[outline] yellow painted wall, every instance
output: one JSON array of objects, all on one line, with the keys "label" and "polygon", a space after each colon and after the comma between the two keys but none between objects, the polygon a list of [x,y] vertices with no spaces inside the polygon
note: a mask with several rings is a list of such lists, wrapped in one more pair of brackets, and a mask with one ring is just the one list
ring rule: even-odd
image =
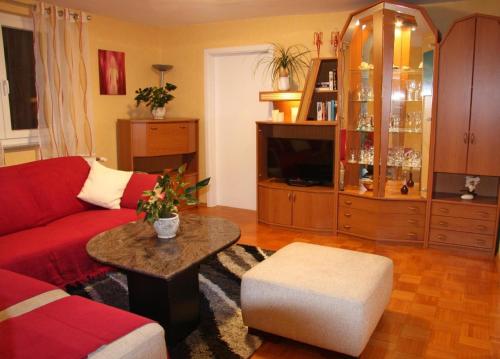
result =
[{"label": "yellow painted wall", "polygon": [[[167,79],[179,86],[176,92],[176,99],[170,104],[169,113],[175,116],[187,116],[200,118],[201,173],[204,174],[205,165],[204,150],[205,143],[204,128],[204,49],[240,46],[276,42],[288,45],[299,43],[310,47],[315,57],[315,51],[312,41],[314,31],[324,31],[324,44],[321,52],[321,56],[330,56],[328,41],[332,30],[341,30],[350,12],[337,12],[312,15],[289,16],[262,18],[216,23],[173,27],[164,30],[163,34],[164,40],[162,61],[175,66],[168,74]],[[425,6],[437,28],[444,34],[454,20],[472,13],[485,13],[500,16],[500,0],[468,0],[466,1],[437,3]]]},{"label": "yellow painted wall", "polygon": [[[108,166],[116,167],[116,145],[115,122],[117,118],[135,116],[134,91],[139,87],[158,84],[159,75],[151,69],[151,64],[160,62],[174,65],[174,69],[167,73],[167,80],[179,86],[175,93],[176,99],[168,105],[168,113],[172,116],[196,117],[201,119],[201,132],[200,141],[202,174],[204,170],[204,69],[204,50],[210,48],[239,46],[277,42],[287,45],[299,43],[306,45],[313,49],[312,34],[316,31],[324,31],[324,43],[321,56],[329,56],[328,44],[330,31],[341,30],[348,16],[348,12],[309,15],[272,17],[207,24],[175,27],[160,29],[150,26],[135,24],[100,16],[93,16],[89,29],[90,41],[90,55],[93,86],[94,118],[97,155],[109,158]],[[99,96],[97,53],[99,48],[126,52],[127,96]],[[445,32],[455,19],[477,11],[500,16],[500,0],[466,0],[425,5],[432,19],[441,32]],[[19,8],[0,1],[0,11],[28,14],[26,8]],[[34,158],[26,155],[25,151],[18,156],[11,152],[6,156],[8,163],[15,163]]]}]

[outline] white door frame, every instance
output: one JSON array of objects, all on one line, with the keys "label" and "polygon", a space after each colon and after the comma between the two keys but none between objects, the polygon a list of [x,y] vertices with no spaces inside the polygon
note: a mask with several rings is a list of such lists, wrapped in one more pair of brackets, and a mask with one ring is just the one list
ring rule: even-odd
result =
[{"label": "white door frame", "polygon": [[215,118],[215,62],[216,58],[242,54],[260,54],[272,53],[272,45],[266,44],[262,45],[258,45],[235,47],[204,49],[204,87],[205,109],[205,153],[206,175],[212,178],[210,189],[207,194],[207,207],[215,206],[217,203],[216,185],[213,184],[218,180],[214,177],[216,173],[216,166],[215,149],[216,145]]}]

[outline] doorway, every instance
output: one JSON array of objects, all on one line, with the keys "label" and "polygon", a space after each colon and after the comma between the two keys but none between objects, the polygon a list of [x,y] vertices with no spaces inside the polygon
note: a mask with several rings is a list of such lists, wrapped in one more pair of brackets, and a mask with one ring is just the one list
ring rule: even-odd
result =
[{"label": "doorway", "polygon": [[231,48],[211,49],[205,50],[205,91],[206,157],[207,175],[212,178],[211,186],[207,194],[207,203],[208,207],[218,205],[252,210],[256,210],[256,130],[255,121],[269,119],[272,104],[264,102],[259,102],[259,91],[271,89],[271,81],[264,73],[264,66],[256,67],[259,59],[269,54],[272,48],[268,45]]}]

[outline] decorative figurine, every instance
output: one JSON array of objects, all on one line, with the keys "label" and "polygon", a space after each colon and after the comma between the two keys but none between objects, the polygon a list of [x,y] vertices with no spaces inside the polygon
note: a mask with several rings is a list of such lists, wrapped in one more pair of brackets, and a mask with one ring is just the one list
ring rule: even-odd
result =
[{"label": "decorative figurine", "polygon": [[317,51],[317,55],[319,59],[320,56],[320,50],[321,46],[323,43],[323,32],[314,32],[313,43],[316,47]]},{"label": "decorative figurine", "polygon": [[404,183],[400,190],[401,194],[406,195],[408,194],[409,190],[409,189],[406,183]]},{"label": "decorative figurine", "polygon": [[464,194],[461,195],[461,199],[468,200],[473,200],[476,195],[475,190],[477,186],[480,182],[480,177],[466,176],[466,179],[465,184],[466,190],[463,190]]},{"label": "decorative figurine", "polygon": [[331,33],[331,37],[330,41],[333,54],[336,57],[338,57],[339,43],[339,32],[337,31],[332,31]]}]

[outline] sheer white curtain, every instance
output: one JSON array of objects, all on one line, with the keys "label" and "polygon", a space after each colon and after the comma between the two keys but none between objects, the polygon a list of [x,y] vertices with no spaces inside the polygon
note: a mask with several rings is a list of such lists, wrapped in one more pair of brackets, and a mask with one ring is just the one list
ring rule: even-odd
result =
[{"label": "sheer white curtain", "polygon": [[95,150],[92,117],[91,95],[88,52],[88,31],[87,14],[79,11],[66,9],[43,3],[38,3],[33,13],[34,25],[34,41],[36,72],[36,82],[38,102],[38,124],[41,158],[47,158],[74,155],[94,156]]}]

